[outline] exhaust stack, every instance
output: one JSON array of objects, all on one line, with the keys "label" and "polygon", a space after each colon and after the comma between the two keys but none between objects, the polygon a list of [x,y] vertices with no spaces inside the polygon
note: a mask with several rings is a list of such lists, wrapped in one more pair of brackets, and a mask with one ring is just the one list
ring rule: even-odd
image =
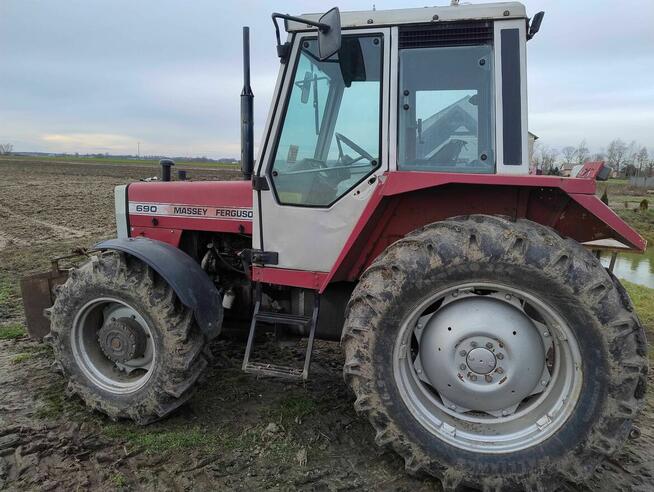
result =
[{"label": "exhaust stack", "polygon": [[250,56],[249,27],[243,27],[243,58],[244,84],[241,96],[241,169],[245,180],[251,180],[254,166],[253,105],[253,100],[254,96],[250,86]]}]

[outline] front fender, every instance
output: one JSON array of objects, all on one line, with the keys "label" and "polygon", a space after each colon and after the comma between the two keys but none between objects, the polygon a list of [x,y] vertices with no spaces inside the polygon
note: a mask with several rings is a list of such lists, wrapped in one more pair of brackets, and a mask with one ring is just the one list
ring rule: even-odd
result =
[{"label": "front fender", "polygon": [[220,332],[222,326],[223,312],[222,304],[220,295],[213,283],[198,263],[181,250],[163,242],[145,238],[120,238],[103,241],[97,244],[94,249],[101,250],[115,250],[134,256],[154,269],[171,287],[184,305],[191,309],[200,328],[208,339],[216,337]]}]

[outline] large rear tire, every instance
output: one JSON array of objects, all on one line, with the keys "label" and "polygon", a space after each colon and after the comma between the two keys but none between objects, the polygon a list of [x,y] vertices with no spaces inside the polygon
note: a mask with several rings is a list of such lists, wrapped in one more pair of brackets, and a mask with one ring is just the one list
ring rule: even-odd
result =
[{"label": "large rear tire", "polygon": [[77,395],[90,407],[106,414],[112,419],[129,418],[140,424],[146,424],[166,416],[185,402],[192,396],[196,382],[208,365],[205,338],[196,323],[190,309],[180,303],[171,287],[147,265],[134,258],[121,253],[109,252],[97,257],[72,272],[66,283],[59,289],[51,314],[51,333],[46,339],[54,348],[55,364],[68,379],[68,392]]},{"label": "large rear tire", "polygon": [[552,490],[563,481],[581,482],[588,478],[603,459],[616,451],[627,438],[637,411],[643,405],[647,370],[647,350],[644,332],[624,290],[590,253],[574,241],[563,239],[552,230],[529,221],[478,215],[439,222],[414,232],[390,246],[364,273],[348,304],[343,339],[346,358],[344,377],[356,395],[355,409],[366,415],[376,430],[376,443],[390,446],[404,458],[408,472],[425,472],[442,480],[445,489],[454,490],[459,484],[491,490]]}]

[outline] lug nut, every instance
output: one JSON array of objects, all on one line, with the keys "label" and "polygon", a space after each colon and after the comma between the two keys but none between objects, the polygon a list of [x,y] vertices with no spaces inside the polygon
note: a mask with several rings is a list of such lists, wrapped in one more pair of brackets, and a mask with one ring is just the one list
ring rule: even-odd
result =
[{"label": "lug nut", "polygon": [[502,367],[498,367],[496,370],[496,371],[498,374],[502,374],[504,373],[504,369]]},{"label": "lug nut", "polygon": [[492,349],[493,348],[493,344],[491,342],[487,342],[486,344],[486,348],[488,349]]},{"label": "lug nut", "polygon": [[470,377],[471,381],[475,381],[477,380],[477,376],[473,374]]},{"label": "lug nut", "polygon": [[502,415],[504,416],[508,416],[509,414],[508,410],[502,410]]},{"label": "lug nut", "polygon": [[505,298],[507,299],[505,300],[511,300],[512,296],[510,294],[506,294]]},{"label": "lug nut", "polygon": [[461,350],[459,353],[459,355],[463,357],[467,355],[467,354],[466,350]]},{"label": "lug nut", "polygon": [[489,383],[491,383],[493,379],[491,378],[493,377],[487,374],[485,377],[485,381]]},{"label": "lug nut", "polygon": [[462,371],[466,369],[466,364],[460,364],[460,370],[462,370]]},{"label": "lug nut", "polygon": [[546,386],[547,385],[547,381],[543,380],[542,379],[541,384],[542,386]]},{"label": "lug nut", "polygon": [[473,341],[470,343],[471,347],[476,348],[478,345],[478,343],[474,341]]},{"label": "lug nut", "polygon": [[502,353],[498,353],[496,356],[496,358],[500,360],[504,359],[504,354]]},{"label": "lug nut", "polygon": [[547,331],[546,330],[543,334],[544,337],[549,337],[550,335],[551,334]]}]

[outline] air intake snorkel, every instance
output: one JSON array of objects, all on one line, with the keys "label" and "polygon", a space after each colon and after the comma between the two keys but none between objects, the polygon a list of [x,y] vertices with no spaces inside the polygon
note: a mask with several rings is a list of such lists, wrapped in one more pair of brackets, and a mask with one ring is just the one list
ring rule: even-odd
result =
[{"label": "air intake snorkel", "polygon": [[253,100],[254,96],[250,84],[250,56],[249,27],[245,26],[243,29],[243,59],[244,81],[243,89],[241,93],[241,170],[245,180],[250,180],[253,174],[254,162],[253,108]]}]

